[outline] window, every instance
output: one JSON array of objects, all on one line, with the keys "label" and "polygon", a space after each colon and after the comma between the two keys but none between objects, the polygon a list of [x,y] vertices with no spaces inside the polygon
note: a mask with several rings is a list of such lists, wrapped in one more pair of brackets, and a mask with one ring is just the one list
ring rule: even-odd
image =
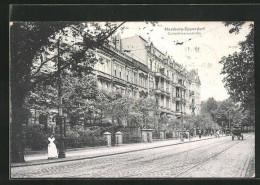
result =
[{"label": "window", "polygon": [[107,73],[109,73],[110,65],[110,63],[108,59],[107,61]]},{"label": "window", "polygon": [[151,59],[150,62],[150,69],[152,72],[152,64],[153,64]]},{"label": "window", "polygon": [[137,84],[137,74],[138,73],[134,72],[134,83]]},{"label": "window", "polygon": [[126,80],[129,81],[129,71],[127,71]]},{"label": "window", "polygon": [[134,92],[134,97],[138,96],[137,95],[137,92],[135,90]]},{"label": "window", "polygon": [[179,97],[179,88],[176,88],[176,97]]},{"label": "window", "polygon": [[154,84],[153,81],[150,80],[150,88],[154,89],[152,88],[154,88]]},{"label": "window", "polygon": [[122,78],[122,68],[120,66],[119,70],[120,68],[119,77],[120,78]]},{"label": "window", "polygon": [[117,74],[116,69],[117,67],[115,65],[114,72],[114,76],[118,75]]},{"label": "window", "polygon": [[176,102],[176,111],[179,112],[180,111],[180,107],[179,102]]}]

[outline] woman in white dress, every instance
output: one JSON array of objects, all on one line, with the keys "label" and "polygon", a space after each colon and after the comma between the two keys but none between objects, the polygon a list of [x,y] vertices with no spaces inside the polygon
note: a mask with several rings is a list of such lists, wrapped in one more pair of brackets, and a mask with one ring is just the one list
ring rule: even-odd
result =
[{"label": "woman in white dress", "polygon": [[54,144],[55,139],[53,135],[51,135],[48,139],[50,143],[48,145],[48,159],[53,159],[58,157],[57,149],[55,143]]}]

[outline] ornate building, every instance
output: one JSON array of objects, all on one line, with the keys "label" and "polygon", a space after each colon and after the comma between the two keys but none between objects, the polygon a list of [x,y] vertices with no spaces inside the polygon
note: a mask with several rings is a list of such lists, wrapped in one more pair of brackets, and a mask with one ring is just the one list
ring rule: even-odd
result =
[{"label": "ornate building", "polygon": [[[140,36],[135,36],[122,39],[121,39],[119,35],[112,37],[109,43],[104,45],[101,49],[96,49],[96,58],[103,58],[102,63],[98,62],[94,67],[93,73],[97,76],[99,88],[111,92],[115,90],[120,90],[123,95],[127,94],[135,98],[151,96],[155,96],[156,101],[161,115],[172,115],[179,117],[183,114],[199,114],[200,110],[200,87],[201,83],[196,70],[186,71],[181,65],[177,63],[166,53],[165,54],[157,48],[154,45],[150,40],[146,40]],[[40,122],[38,112],[36,115],[36,110],[32,109],[33,114],[29,120],[30,123]],[[70,43],[72,39],[74,43],[83,39],[64,36],[61,41]],[[53,63],[52,63],[43,70],[55,71]],[[48,116],[48,123],[55,124],[55,117],[51,116]],[[45,59],[44,54],[42,59]]]},{"label": "ornate building", "polygon": [[119,35],[112,37],[110,44],[105,45],[102,50],[97,50],[98,57],[102,57],[104,60],[103,64],[99,63],[94,66],[96,76],[97,75],[100,88],[110,91],[117,89],[121,90],[122,94],[129,94],[135,98],[146,96],[155,95],[161,114],[171,115],[175,115],[178,117],[182,114],[198,114],[200,111],[200,86],[201,84],[198,76],[198,72],[195,70],[188,71],[179,64],[174,61],[167,53],[165,54],[154,46],[150,40],[146,40],[140,36],[135,36],[127,38],[121,39]]}]

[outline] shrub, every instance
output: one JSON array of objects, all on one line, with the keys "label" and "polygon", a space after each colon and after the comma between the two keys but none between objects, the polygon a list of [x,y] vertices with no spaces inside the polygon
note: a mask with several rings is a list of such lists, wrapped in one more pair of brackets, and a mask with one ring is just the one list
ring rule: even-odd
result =
[{"label": "shrub", "polygon": [[47,131],[44,131],[43,125],[37,124],[32,124],[34,125],[29,125],[25,127],[25,146],[31,149],[32,150],[38,150],[47,149],[48,143],[49,143],[48,138],[52,133],[52,130],[49,128],[47,128]]},{"label": "shrub", "polygon": [[166,133],[166,138],[173,138],[173,133],[171,131],[170,133]]}]

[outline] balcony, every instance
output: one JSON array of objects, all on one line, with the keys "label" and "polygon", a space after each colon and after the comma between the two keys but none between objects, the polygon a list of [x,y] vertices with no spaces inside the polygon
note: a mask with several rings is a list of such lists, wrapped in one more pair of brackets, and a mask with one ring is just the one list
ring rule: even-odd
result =
[{"label": "balcony", "polygon": [[195,94],[195,92],[194,91],[190,91],[190,96],[194,96]]},{"label": "balcony", "polygon": [[154,88],[154,92],[157,94],[160,94],[161,92],[161,90],[157,88],[155,90]]},{"label": "balcony", "polygon": [[175,87],[177,87],[177,83],[173,82],[172,80],[170,83],[170,84]]},{"label": "balcony", "polygon": [[182,111],[181,113],[179,109],[176,109],[175,115],[179,117],[182,115]]},{"label": "balcony", "polygon": [[167,91],[162,88],[158,88],[154,89],[154,92],[157,94],[162,94],[169,97],[170,96],[170,92]]},{"label": "balcony", "polygon": [[181,97],[174,97],[175,101],[181,101]]},{"label": "balcony", "polygon": [[112,77],[113,82],[116,83],[123,85],[126,85],[126,81],[117,77]]},{"label": "balcony", "polygon": [[175,85],[175,86],[180,88],[187,89],[184,85],[178,82],[178,83],[173,84]]},{"label": "balcony", "polygon": [[154,73],[155,77],[159,77],[163,78],[168,81],[170,81],[170,78],[167,76],[162,72],[156,72]]},{"label": "balcony", "polygon": [[195,103],[193,101],[191,104],[190,102],[190,107],[194,107],[195,105]]},{"label": "balcony", "polygon": [[162,112],[169,114],[172,114],[170,115],[174,114],[173,111],[172,112],[170,108],[163,107],[165,106],[160,106],[159,110]]},{"label": "balcony", "polygon": [[155,77],[161,77],[161,73],[160,72],[156,72],[154,73]]},{"label": "balcony", "polygon": [[111,75],[108,74],[100,71],[95,70],[94,72],[97,76],[99,78],[107,79],[111,80]]}]

